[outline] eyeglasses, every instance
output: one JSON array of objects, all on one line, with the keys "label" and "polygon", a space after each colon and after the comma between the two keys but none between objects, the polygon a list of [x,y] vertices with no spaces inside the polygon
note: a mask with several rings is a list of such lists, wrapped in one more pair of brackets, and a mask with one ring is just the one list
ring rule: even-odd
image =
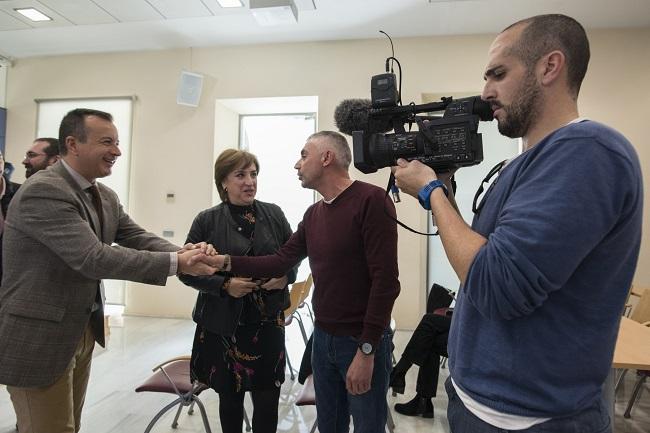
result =
[{"label": "eyeglasses", "polygon": [[[493,177],[499,174],[499,173],[504,166],[508,160],[503,160],[490,169],[490,170],[486,176],[482,181],[474,197],[472,206],[472,210],[474,214],[478,215],[480,212],[484,204],[485,198],[487,194],[481,197],[481,195],[485,189],[485,185],[488,184]],[[495,184],[498,178],[495,179],[490,188]]]},{"label": "eyeglasses", "polygon": [[25,158],[28,159],[32,159],[37,157],[38,156],[47,155],[44,153],[38,153],[30,151],[29,151],[25,154]]}]

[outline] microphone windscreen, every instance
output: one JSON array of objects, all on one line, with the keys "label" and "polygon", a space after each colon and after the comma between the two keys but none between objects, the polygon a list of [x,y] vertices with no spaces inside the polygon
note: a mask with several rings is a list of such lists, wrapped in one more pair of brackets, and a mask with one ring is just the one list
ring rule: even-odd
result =
[{"label": "microphone windscreen", "polygon": [[372,107],[372,102],[368,99],[345,99],[339,103],[334,112],[334,118],[335,124],[339,131],[345,134],[352,135],[352,131],[363,131],[368,132],[368,119],[369,111]]}]

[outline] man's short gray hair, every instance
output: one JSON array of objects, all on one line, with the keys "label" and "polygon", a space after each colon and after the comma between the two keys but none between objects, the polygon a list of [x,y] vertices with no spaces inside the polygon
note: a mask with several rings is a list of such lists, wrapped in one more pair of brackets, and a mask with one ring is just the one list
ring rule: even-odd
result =
[{"label": "man's short gray hair", "polygon": [[308,137],[308,141],[313,140],[322,140],[331,146],[331,149],[336,156],[337,163],[343,168],[347,170],[349,167],[352,160],[352,156],[349,145],[345,137],[341,134],[335,131],[329,131],[325,130],[325,131],[316,132]]}]

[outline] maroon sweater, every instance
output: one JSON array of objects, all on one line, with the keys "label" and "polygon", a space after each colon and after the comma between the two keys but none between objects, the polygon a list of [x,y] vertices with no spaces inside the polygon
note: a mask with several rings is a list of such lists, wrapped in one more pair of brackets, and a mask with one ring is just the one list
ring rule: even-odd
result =
[{"label": "maroon sweater", "polygon": [[395,207],[380,188],[357,180],[330,204],[320,201],[309,207],[295,233],[274,255],[251,257],[232,257],[232,271],[236,274],[260,277],[280,276],[286,274],[290,268],[308,256],[315,286],[312,299],[316,325],[330,334],[341,336],[353,336],[376,347],[382,333],[389,325],[393,304],[400,291],[397,260],[397,225],[387,217],[384,208],[395,218]]}]

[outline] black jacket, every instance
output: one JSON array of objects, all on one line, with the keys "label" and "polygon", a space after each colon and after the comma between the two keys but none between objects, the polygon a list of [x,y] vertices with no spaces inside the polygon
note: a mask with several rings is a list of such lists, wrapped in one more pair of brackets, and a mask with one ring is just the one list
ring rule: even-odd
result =
[{"label": "black jacket", "polygon": [[[223,203],[198,214],[193,223],[186,242],[196,243],[204,241],[212,244],[220,254],[228,254],[238,256],[250,254],[255,256],[272,254],[289,239],[292,233],[291,228],[282,211],[277,205],[255,200],[254,207],[256,215],[255,234],[253,242],[238,233],[239,226],[232,216],[227,204]],[[196,277],[187,275],[179,275],[180,281],[200,291],[193,312],[193,320],[210,331],[222,335],[233,335],[243,307],[243,298],[233,298],[221,289],[228,274],[219,272],[213,275]],[[274,305],[277,310],[283,310],[289,306],[288,287],[281,290],[267,292],[267,305]],[[289,284],[296,280],[297,267],[287,274]],[[267,277],[263,275],[250,275],[250,277]]]}]

